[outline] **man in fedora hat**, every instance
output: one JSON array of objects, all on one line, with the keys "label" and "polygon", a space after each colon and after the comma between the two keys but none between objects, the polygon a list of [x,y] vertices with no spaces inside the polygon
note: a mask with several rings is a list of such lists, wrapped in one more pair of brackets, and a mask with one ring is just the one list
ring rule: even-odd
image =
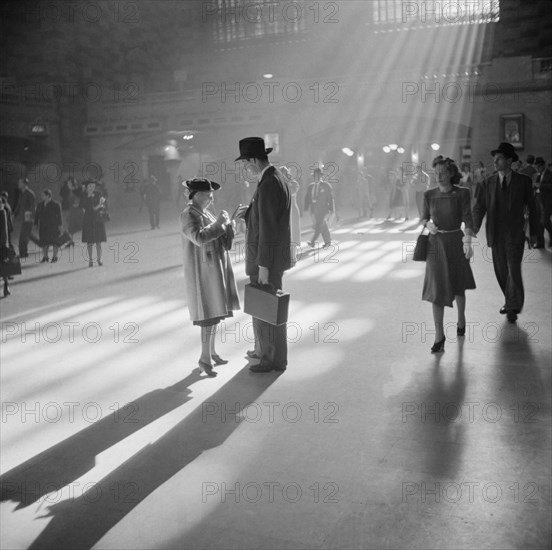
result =
[{"label": "man in fedora hat", "polygon": [[547,168],[543,157],[536,157],[535,164],[537,172],[533,177],[533,183],[537,204],[539,208],[540,219],[539,220],[542,227],[542,241],[544,246],[544,229],[548,231],[549,241],[548,247],[552,247],[552,224],[551,220],[552,210],[552,172]]},{"label": "man in fedora hat", "polygon": [[323,247],[326,248],[331,245],[331,237],[327,221],[328,217],[334,212],[335,208],[332,186],[322,178],[323,174],[323,170],[320,165],[313,170],[314,181],[308,186],[304,201],[304,210],[311,212],[314,224],[314,233],[312,238],[308,243],[311,248],[315,246],[318,238],[321,234],[324,241]]},{"label": "man in fedora hat", "polygon": [[509,322],[514,323],[522,309],[524,301],[524,292],[521,269],[525,239],[525,209],[529,210],[530,235],[533,243],[536,238],[536,212],[531,179],[512,170],[511,164],[519,159],[512,144],[504,142],[491,152],[496,172],[482,182],[473,210],[475,233],[477,235],[486,214],[486,237],[488,246],[492,248],[492,257],[495,274],[505,298],[505,304],[500,310],[500,314],[506,314]]},{"label": "man in fedora hat", "polygon": [[[246,272],[252,283],[269,284],[275,289],[282,289],[283,273],[291,267],[291,246],[290,223],[291,195],[284,178],[268,160],[268,155],[273,148],[265,148],[264,139],[257,137],[251,137],[240,140],[239,145],[240,155],[235,161],[244,161],[247,169],[259,175],[259,182],[249,205],[240,208],[235,216],[244,218],[246,225]],[[249,357],[260,359],[260,363],[249,367],[252,372],[285,371],[287,364],[287,324],[274,326],[254,317],[253,322],[255,338],[255,350],[248,353]]]}]

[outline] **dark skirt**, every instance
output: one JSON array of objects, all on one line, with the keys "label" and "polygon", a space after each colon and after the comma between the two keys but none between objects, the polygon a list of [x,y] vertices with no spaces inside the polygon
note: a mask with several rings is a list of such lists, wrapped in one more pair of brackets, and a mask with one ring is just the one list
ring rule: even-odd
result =
[{"label": "dark skirt", "polygon": [[95,213],[85,212],[83,222],[82,235],[81,239],[83,243],[91,244],[94,243],[107,242],[105,224],[97,219]]},{"label": "dark skirt", "polygon": [[440,306],[452,307],[454,296],[463,296],[466,289],[476,289],[475,282],[469,261],[465,258],[462,240],[463,234],[462,230],[450,233],[440,233],[429,236],[428,250],[422,299]]},{"label": "dark skirt", "polygon": [[60,234],[59,228],[55,222],[51,224],[40,223],[39,228],[39,242],[41,247],[48,246],[57,246],[58,241]]}]

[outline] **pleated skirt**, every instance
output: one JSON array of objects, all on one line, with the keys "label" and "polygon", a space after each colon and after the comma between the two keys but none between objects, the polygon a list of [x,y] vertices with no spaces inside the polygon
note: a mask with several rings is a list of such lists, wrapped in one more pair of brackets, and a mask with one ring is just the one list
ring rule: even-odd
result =
[{"label": "pleated skirt", "polygon": [[466,290],[476,288],[475,282],[469,261],[464,255],[462,239],[463,235],[462,230],[450,233],[440,233],[429,236],[428,251],[422,299],[440,306],[452,307],[455,296],[463,296]]}]

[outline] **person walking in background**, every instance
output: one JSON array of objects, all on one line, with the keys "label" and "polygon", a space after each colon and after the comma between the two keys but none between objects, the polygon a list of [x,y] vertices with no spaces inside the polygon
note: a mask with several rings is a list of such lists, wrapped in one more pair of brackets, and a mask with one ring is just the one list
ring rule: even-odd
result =
[{"label": "person walking in background", "polygon": [[225,252],[231,248],[234,235],[234,226],[226,211],[222,209],[217,218],[207,210],[213,201],[213,192],[221,188],[218,183],[202,178],[197,178],[187,182],[190,201],[181,214],[182,240],[187,303],[191,319],[194,325],[201,327],[201,337],[202,349],[199,361],[199,370],[209,376],[217,376],[213,369],[212,360],[217,366],[228,362],[220,357],[215,351],[215,342],[216,328],[220,321],[233,315],[232,311],[240,309],[238,295],[229,254]]},{"label": "person walking in background", "polygon": [[472,209],[475,204],[476,198],[480,187],[486,178],[487,176],[487,170],[483,162],[479,161],[475,169],[474,174],[474,193],[472,199]]},{"label": "person walking in background", "polygon": [[31,235],[34,221],[35,211],[35,195],[29,186],[28,178],[18,179],[18,188],[20,192],[18,201],[14,211],[14,216],[18,217],[21,212],[22,218],[19,236],[19,256],[22,258],[28,258],[28,244],[29,240],[34,240]]},{"label": "person walking in background", "polygon": [[51,262],[54,263],[58,261],[58,240],[63,228],[63,223],[61,205],[57,202],[52,200],[52,194],[51,190],[47,189],[42,192],[42,201],[37,206],[34,223],[38,228],[39,240],[43,256],[40,263],[44,263],[49,261],[49,247],[53,246],[53,256]]},{"label": "person walking in background", "polygon": [[107,240],[106,235],[105,224],[101,216],[101,210],[107,208],[106,200],[96,188],[96,183],[93,179],[86,182],[86,191],[80,199],[80,207],[84,210],[82,236],[82,242],[86,243],[89,267],[93,267],[92,249],[94,244],[96,245],[97,261],[98,266],[102,266],[102,250],[101,243]]},{"label": "person walking in background", "polygon": [[[436,335],[434,344],[431,349],[432,354],[444,351],[446,337],[444,331],[444,307],[452,307],[455,300],[458,310],[457,335],[464,336],[466,327],[465,310],[466,303],[465,290],[476,288],[469,260],[473,254],[471,243],[473,232],[470,195],[469,190],[458,186],[460,175],[458,168],[452,159],[440,156],[433,161],[438,187],[425,191],[421,223],[430,231],[422,299],[431,302]],[[460,226],[463,222],[465,226],[464,234]]]},{"label": "person walking in background", "polygon": [[332,186],[323,179],[323,171],[319,166],[313,170],[314,181],[308,186],[304,201],[304,211],[310,211],[313,219],[314,232],[312,238],[307,244],[313,249],[319,237],[321,234],[324,242],[323,248],[329,247],[331,243],[331,237],[328,225],[328,217],[335,212],[335,206]]},{"label": "person walking in background", "polygon": [[[264,140],[259,137],[251,137],[240,140],[239,145],[240,156],[235,161],[245,161],[246,168],[261,176],[249,206],[242,206],[235,215],[245,219],[247,229],[246,236],[246,273],[250,278],[252,284],[271,285],[274,290],[282,290],[283,273],[292,266],[290,249],[291,241],[290,225],[291,207],[291,194],[283,176],[268,160],[268,155],[273,148],[266,149]],[[252,318],[255,337],[255,350],[247,352],[249,357],[260,359],[260,363],[249,367],[252,372],[265,373],[273,370],[283,372],[287,367],[287,324],[273,326],[257,318]]]},{"label": "person walking in background", "polygon": [[470,191],[470,201],[473,200],[475,193],[475,182],[472,176],[471,167],[470,162],[464,162],[461,166],[461,173],[460,186],[468,188]]},{"label": "person walking in background", "polygon": [[537,168],[535,166],[535,159],[534,155],[530,154],[526,156],[526,160],[523,164],[518,171],[522,174],[526,175],[532,179],[537,172]]},{"label": "person walking in background", "polygon": [[7,269],[7,262],[10,260],[14,253],[11,241],[11,235],[13,230],[12,213],[11,208],[9,205],[7,192],[3,191],[0,194],[0,275],[3,281],[3,295],[6,297],[11,294],[9,287],[9,279],[11,275]]},{"label": "person walking in background", "polygon": [[418,212],[418,217],[420,221],[422,218],[423,212],[424,196],[425,192],[429,189],[430,183],[430,178],[428,174],[423,170],[421,165],[419,164],[415,166],[414,173],[410,181],[410,185],[413,187],[415,194],[415,200]]},{"label": "person walking in background", "polygon": [[357,173],[354,200],[359,220],[360,219],[368,217],[373,218],[373,211],[376,203],[376,199],[374,191],[374,177],[365,169],[360,169]]},{"label": "person walking in background", "polygon": [[[552,212],[552,171],[546,167],[545,161],[543,157],[536,157],[535,164],[537,172],[533,176],[533,185],[540,215],[539,220],[542,231],[541,239],[544,248],[544,230],[547,230],[549,239],[548,246],[552,248],[552,224],[551,220]],[[539,243],[537,242],[537,248]]]},{"label": "person walking in background", "polygon": [[408,188],[404,180],[402,166],[396,171],[389,171],[390,195],[390,202],[389,206],[390,208],[387,220],[394,218],[399,219],[396,215],[397,209],[402,207],[404,211],[404,215],[405,221],[408,220],[408,193],[404,193],[404,188]]},{"label": "person walking in background", "polygon": [[144,179],[138,188],[139,196],[139,200],[140,202],[138,210],[140,214],[144,208],[142,207],[146,205],[145,200],[145,191],[148,184],[148,180]]},{"label": "person walking in background", "polygon": [[296,179],[294,179],[288,167],[282,166],[279,171],[284,175],[291,194],[291,214],[290,219],[291,241],[291,245],[292,263],[295,264],[297,260],[298,254],[301,250],[301,213],[297,201],[297,196],[300,190],[300,186]]},{"label": "person walking in background", "polygon": [[66,225],[68,225],[68,215],[70,208],[71,204],[72,184],[72,178],[70,177],[63,181],[63,183],[60,189],[59,194],[61,198],[61,202],[62,214],[64,214]]},{"label": "person walking in background", "polygon": [[161,197],[161,191],[158,184],[156,176],[150,176],[149,181],[144,190],[143,199],[147,207],[149,215],[150,225],[152,230],[159,228],[160,205]]},{"label": "person walking in background", "polygon": [[478,233],[486,215],[486,233],[487,245],[492,248],[492,257],[495,274],[505,299],[505,303],[500,309],[500,314],[506,314],[509,323],[515,323],[524,303],[524,291],[521,268],[525,239],[525,209],[529,210],[529,223],[532,243],[536,240],[536,209],[530,177],[512,171],[511,164],[519,159],[512,144],[504,142],[491,152],[497,172],[489,177],[483,182],[477,195],[476,203],[473,208],[474,232]]},{"label": "person walking in background", "polygon": [[9,195],[7,191],[0,191],[0,199],[3,203],[7,214],[8,225],[10,238],[10,244],[11,242],[11,235],[13,231],[14,227],[14,217],[12,209],[9,202]]},{"label": "person walking in background", "polygon": [[83,224],[83,211],[80,205],[80,200],[84,192],[83,187],[73,179],[69,184],[70,195],[69,199],[70,203],[67,226],[67,229],[71,237],[70,247],[75,245],[74,235],[82,230]]}]

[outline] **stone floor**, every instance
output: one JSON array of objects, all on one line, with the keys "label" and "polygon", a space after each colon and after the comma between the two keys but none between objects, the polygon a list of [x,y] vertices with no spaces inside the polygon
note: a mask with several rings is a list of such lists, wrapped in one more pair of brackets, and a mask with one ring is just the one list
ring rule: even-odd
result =
[{"label": "stone floor", "polygon": [[[12,285],[12,296],[1,300],[2,493],[0,546],[4,549],[328,549],[550,549],[552,255],[550,249],[526,251],[523,267],[527,304],[515,327],[497,312],[503,304],[487,249],[480,238],[472,265],[478,288],[468,293],[468,330],[464,339],[455,338],[455,310],[446,309],[447,341],[444,355],[429,354],[433,342],[431,305],[420,300],[424,266],[410,259],[417,231],[416,222],[344,219],[332,232],[336,243],[331,249],[307,252],[284,279],[291,296],[288,371],[282,374],[251,374],[243,354],[252,347],[250,319],[241,312],[221,327],[218,352],[229,361],[212,380],[198,375],[199,330],[191,325],[186,308],[177,215],[166,206],[160,230],[149,231],[144,217],[129,211],[110,222],[103,267],[88,268],[80,246],[64,251],[58,264],[40,264],[33,256]],[[245,281],[242,248],[232,253],[241,294]]]}]

